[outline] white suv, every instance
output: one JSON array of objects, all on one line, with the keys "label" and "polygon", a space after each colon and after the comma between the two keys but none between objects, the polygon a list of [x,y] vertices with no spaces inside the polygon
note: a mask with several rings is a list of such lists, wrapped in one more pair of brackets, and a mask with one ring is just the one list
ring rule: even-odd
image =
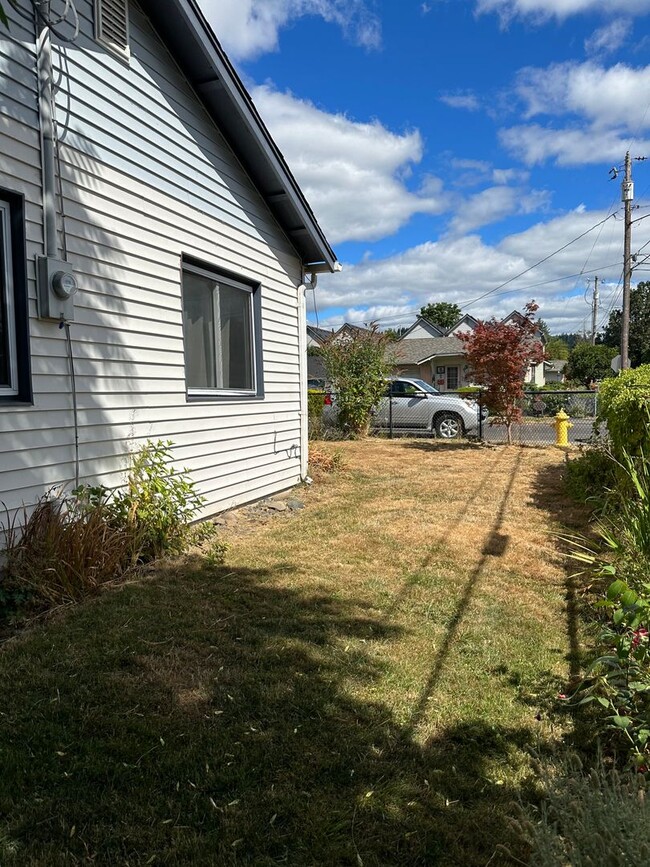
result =
[{"label": "white suv", "polygon": [[[388,381],[385,395],[375,407],[370,426],[375,429],[391,429],[401,433],[414,432],[435,434],[439,438],[451,439],[477,433],[479,429],[479,405],[476,401],[453,394],[442,393],[421,379],[399,377]],[[324,423],[336,426],[338,413],[334,396],[328,396],[324,410]],[[487,410],[483,408],[482,413],[483,419],[487,418]]]}]

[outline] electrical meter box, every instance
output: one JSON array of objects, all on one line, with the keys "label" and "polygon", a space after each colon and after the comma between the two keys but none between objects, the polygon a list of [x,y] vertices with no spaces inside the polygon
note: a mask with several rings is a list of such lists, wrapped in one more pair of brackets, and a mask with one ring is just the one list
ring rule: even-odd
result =
[{"label": "electrical meter box", "polygon": [[45,319],[74,321],[74,296],[78,290],[78,283],[71,265],[67,262],[49,257],[37,257],[37,284],[39,317]]}]

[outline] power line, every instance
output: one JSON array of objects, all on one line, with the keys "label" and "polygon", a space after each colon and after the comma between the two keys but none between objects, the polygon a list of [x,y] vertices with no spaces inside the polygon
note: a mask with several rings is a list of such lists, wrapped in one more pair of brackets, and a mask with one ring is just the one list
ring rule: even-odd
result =
[{"label": "power line", "polygon": [[[613,266],[601,266],[590,271],[582,271],[576,274],[547,281],[525,287],[518,287],[505,293],[499,293],[499,290],[543,264],[601,226],[613,217],[617,218],[615,213],[609,213],[606,217],[575,238],[529,267],[490,290],[467,302],[461,302],[461,308],[466,309],[484,298],[494,294],[508,294],[513,291],[523,291],[550,282],[578,277],[583,274]],[[380,324],[386,321],[392,322],[413,316],[419,312],[419,307],[391,317],[372,320]],[[343,323],[347,321],[351,324],[364,323],[368,321],[368,316],[361,318],[339,320]]]},{"label": "power line", "polygon": [[[611,268],[620,264],[619,261],[606,264],[601,264],[591,269],[577,273],[567,275],[538,282],[521,287],[514,288],[501,292],[495,294],[495,297],[500,297],[517,292],[524,292],[542,286],[560,282]],[[419,314],[420,306],[410,310],[387,317],[379,317],[371,320],[379,324],[386,323],[392,323],[412,318],[415,315]],[[351,324],[363,324],[369,322],[369,317],[367,316],[339,319],[334,320],[333,325],[348,323]],[[460,302],[458,305],[463,312],[466,306],[465,302]],[[571,295],[567,300],[571,300]]]},{"label": "power line", "polygon": [[557,250],[543,258],[533,265],[511,278],[505,281],[494,289],[482,294],[472,301],[464,306],[471,306],[486,297],[494,293],[500,289],[544,263],[565,250],[570,246],[587,235],[592,231],[607,222],[613,215],[608,213],[608,216],[575,238],[568,242]]}]

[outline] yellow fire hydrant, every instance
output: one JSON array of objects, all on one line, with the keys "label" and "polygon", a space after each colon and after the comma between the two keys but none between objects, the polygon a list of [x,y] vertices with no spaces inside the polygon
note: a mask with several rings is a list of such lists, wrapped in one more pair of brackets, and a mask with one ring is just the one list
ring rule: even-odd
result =
[{"label": "yellow fire hydrant", "polygon": [[574,425],[570,422],[570,418],[564,410],[561,410],[556,414],[554,423],[556,432],[556,446],[561,447],[568,447],[569,443],[568,438],[569,429]]}]

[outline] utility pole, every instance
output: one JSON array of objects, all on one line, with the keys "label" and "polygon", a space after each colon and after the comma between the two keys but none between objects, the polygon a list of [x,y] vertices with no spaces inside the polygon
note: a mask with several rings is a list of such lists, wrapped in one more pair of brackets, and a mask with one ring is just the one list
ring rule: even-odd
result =
[{"label": "utility pole", "polygon": [[599,304],[599,288],[598,284],[599,280],[598,276],[595,276],[594,281],[593,303],[592,310],[592,319],[591,342],[594,346],[596,342],[597,327],[597,323]]},{"label": "utility pole", "polygon": [[632,179],[630,151],[625,155],[625,175],[622,185],[622,200],[624,204],[624,257],[623,290],[620,356],[621,354],[621,369],[629,369],[630,365],[629,358],[630,297],[630,290],[632,267],[631,247],[632,203],[634,196],[634,188]]}]

